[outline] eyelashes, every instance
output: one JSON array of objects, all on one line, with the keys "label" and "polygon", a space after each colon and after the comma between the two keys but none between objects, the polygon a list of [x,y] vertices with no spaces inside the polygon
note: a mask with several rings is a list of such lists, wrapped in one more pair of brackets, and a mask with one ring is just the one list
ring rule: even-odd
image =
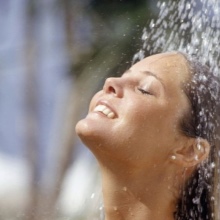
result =
[{"label": "eyelashes", "polygon": [[141,88],[138,88],[138,92],[139,90],[142,94],[147,95],[154,95],[152,93],[148,91]]}]

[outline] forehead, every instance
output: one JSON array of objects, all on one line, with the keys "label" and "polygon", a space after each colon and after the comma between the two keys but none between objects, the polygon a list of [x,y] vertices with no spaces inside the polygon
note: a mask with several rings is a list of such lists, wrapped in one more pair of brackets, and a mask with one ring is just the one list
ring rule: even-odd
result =
[{"label": "forehead", "polygon": [[138,71],[148,71],[152,72],[165,80],[175,80],[177,84],[186,82],[186,81],[189,77],[189,71],[187,61],[183,55],[179,53],[171,52],[173,53],[163,53],[151,56],[150,56],[135,64],[131,69],[131,70]]}]

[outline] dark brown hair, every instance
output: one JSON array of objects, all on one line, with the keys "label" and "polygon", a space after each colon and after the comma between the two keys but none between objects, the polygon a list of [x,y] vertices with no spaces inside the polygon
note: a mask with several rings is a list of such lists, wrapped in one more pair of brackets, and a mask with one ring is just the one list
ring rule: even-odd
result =
[{"label": "dark brown hair", "polygon": [[181,53],[187,61],[191,78],[184,86],[184,90],[189,100],[191,109],[181,121],[180,127],[182,132],[187,136],[197,138],[199,143],[199,139],[202,138],[207,140],[211,146],[211,150],[209,156],[209,158],[200,164],[198,166],[192,177],[187,182],[180,198],[175,215],[175,220],[212,220],[217,219],[217,215],[216,208],[218,204],[218,195],[216,195],[218,191],[219,171],[218,167],[219,161],[219,137],[217,133],[219,130],[219,94],[219,78],[213,74],[207,66],[202,64],[193,58],[190,58],[184,54]]}]

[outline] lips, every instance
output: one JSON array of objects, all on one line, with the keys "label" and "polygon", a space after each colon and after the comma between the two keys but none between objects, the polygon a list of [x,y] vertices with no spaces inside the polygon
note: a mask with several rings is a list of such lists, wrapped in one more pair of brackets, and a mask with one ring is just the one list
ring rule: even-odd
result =
[{"label": "lips", "polygon": [[94,112],[100,112],[109,118],[112,119],[116,117],[116,115],[112,109],[108,106],[107,105],[106,103],[100,103],[94,108]]}]

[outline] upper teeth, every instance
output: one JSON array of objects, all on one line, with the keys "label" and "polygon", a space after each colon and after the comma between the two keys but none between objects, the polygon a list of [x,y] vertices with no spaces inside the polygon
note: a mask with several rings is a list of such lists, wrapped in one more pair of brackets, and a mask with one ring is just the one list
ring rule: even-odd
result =
[{"label": "upper teeth", "polygon": [[99,105],[95,107],[94,111],[97,112],[101,112],[107,116],[109,118],[114,118],[115,116],[114,112],[112,112],[109,108],[104,105]]}]

